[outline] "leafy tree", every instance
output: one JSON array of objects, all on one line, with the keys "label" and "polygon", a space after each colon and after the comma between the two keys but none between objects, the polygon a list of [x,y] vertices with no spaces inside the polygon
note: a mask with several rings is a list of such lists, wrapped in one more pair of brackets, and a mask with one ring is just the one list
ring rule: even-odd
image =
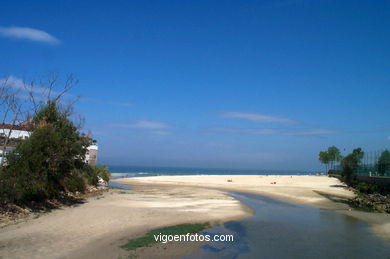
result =
[{"label": "leafy tree", "polygon": [[326,151],[321,151],[319,154],[319,158],[320,162],[324,164],[326,168],[326,172],[327,171],[327,167],[330,161],[328,152]]},{"label": "leafy tree", "polygon": [[[10,196],[13,201],[20,202],[32,200],[40,200],[52,197],[56,195],[61,191],[68,190],[66,183],[77,183],[72,186],[80,186],[80,180],[72,180],[70,179],[80,178],[80,171],[86,167],[84,160],[87,149],[91,142],[91,139],[80,133],[77,128],[68,117],[68,114],[60,108],[56,101],[49,101],[46,106],[42,107],[33,118],[34,123],[36,128],[28,139],[20,143],[12,154],[7,157],[9,164],[2,172],[2,185],[7,178],[7,184],[15,186]],[[83,187],[75,187],[81,191]]]},{"label": "leafy tree", "polygon": [[335,146],[331,146],[330,148],[329,146],[327,153],[329,161],[332,165],[333,166],[335,162],[340,162],[342,158],[341,153],[340,155],[340,150],[336,147]]},{"label": "leafy tree", "polygon": [[352,153],[346,156],[341,162],[341,163],[343,170],[343,174],[347,183],[349,184],[352,182],[353,176],[353,175],[359,167],[359,166],[364,155],[364,153],[361,148],[355,148]]},{"label": "leafy tree", "polygon": [[386,151],[383,151],[378,161],[377,166],[379,175],[383,176],[386,174],[390,174],[390,153],[388,150],[384,150]]}]

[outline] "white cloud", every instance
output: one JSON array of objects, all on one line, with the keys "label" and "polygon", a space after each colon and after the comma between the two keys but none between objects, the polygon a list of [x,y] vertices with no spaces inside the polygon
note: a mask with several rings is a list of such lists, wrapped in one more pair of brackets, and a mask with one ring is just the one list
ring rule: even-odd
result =
[{"label": "white cloud", "polygon": [[32,91],[35,93],[44,94],[47,90],[47,88],[40,87],[34,86],[32,88],[32,85],[19,78],[12,75],[5,78],[0,79],[0,85],[5,85],[16,90],[25,91]]},{"label": "white cloud", "polygon": [[334,134],[338,133],[338,131],[329,129],[314,128],[310,129],[304,129],[288,130],[290,131],[285,134],[288,135],[300,135],[304,136],[315,135],[323,135]]},{"label": "white cloud", "polygon": [[269,135],[280,133],[278,129],[266,128],[262,128],[256,129],[258,128],[241,128],[221,127],[214,127],[213,130],[219,132],[230,133],[249,134]]},{"label": "white cloud", "polygon": [[148,130],[152,130],[156,131],[169,129],[174,127],[172,125],[162,122],[158,121],[144,120],[137,120],[132,123],[126,124],[111,124],[112,126],[122,128],[144,129]]},{"label": "white cloud", "polygon": [[166,135],[170,134],[170,129],[174,128],[175,127],[165,122],[146,120],[135,120],[134,122],[130,123],[121,123],[111,124],[112,127],[128,129],[140,130],[146,132],[147,134],[158,135]]},{"label": "white cloud", "polygon": [[163,122],[146,120],[137,120],[132,125],[133,128],[148,129],[154,130],[161,129],[165,129],[170,128],[172,127],[168,124]]},{"label": "white cloud", "polygon": [[[0,79],[0,87],[4,85],[4,84],[10,88],[14,89],[18,94],[17,96],[22,99],[29,99],[30,97],[28,94],[30,91],[35,94],[37,98],[39,98],[47,95],[49,89],[46,87],[44,87],[30,83],[29,83],[22,79],[12,75]],[[90,98],[78,98],[78,97],[68,93],[63,95],[71,99],[78,99],[82,102],[89,102],[104,105],[110,105],[124,107],[130,107],[135,106],[131,103],[123,102],[108,101],[108,100],[103,101],[98,99]],[[55,90],[51,90],[51,95],[57,95],[61,93]]]},{"label": "white cloud", "polygon": [[245,112],[238,112],[232,111],[230,112],[225,112],[221,114],[222,117],[233,118],[248,120],[253,122],[264,123],[270,123],[289,124],[299,124],[299,121],[295,120],[291,118],[278,116],[269,115],[257,113]]},{"label": "white cloud", "polygon": [[125,102],[112,102],[108,101],[110,102],[106,102],[107,104],[117,106],[127,107],[131,107],[135,105],[134,104]]},{"label": "white cloud", "polygon": [[91,98],[80,98],[80,101],[87,102],[92,102],[97,104],[110,105],[124,107],[133,107],[134,105],[134,104],[126,102],[122,102],[108,101],[103,101],[99,99]]},{"label": "white cloud", "polygon": [[213,130],[214,131],[226,133],[244,134],[263,135],[279,135],[302,136],[318,136],[325,135],[334,134],[338,133],[338,131],[327,129],[314,128],[304,129],[290,129],[268,128],[242,128],[220,127],[214,127]]},{"label": "white cloud", "polygon": [[0,27],[0,36],[16,39],[22,39],[34,41],[41,42],[49,44],[59,44],[60,40],[55,37],[44,31],[26,27],[20,27],[13,26],[9,27]]}]

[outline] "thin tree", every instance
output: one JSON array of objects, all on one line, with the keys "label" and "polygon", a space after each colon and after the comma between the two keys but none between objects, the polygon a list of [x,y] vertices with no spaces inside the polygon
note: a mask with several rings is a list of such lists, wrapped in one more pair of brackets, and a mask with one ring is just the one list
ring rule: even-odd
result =
[{"label": "thin tree", "polygon": [[325,165],[326,170],[326,174],[328,171],[328,165],[330,161],[329,154],[327,151],[321,151],[319,154],[319,159],[321,163]]},{"label": "thin tree", "polygon": [[329,147],[327,152],[328,154],[329,162],[331,163],[331,167],[333,170],[335,166],[335,162],[340,162],[342,158],[341,153],[340,155],[340,151],[337,147],[333,146],[330,146],[332,147]]},{"label": "thin tree", "polygon": [[[3,127],[7,124],[7,131],[3,130],[1,138],[2,139],[1,146],[2,155],[4,156],[7,151],[7,147],[10,143],[13,130],[21,125],[28,127],[29,131],[33,131],[36,125],[31,120],[44,105],[51,101],[61,104],[65,107],[64,112],[70,116],[73,112],[73,107],[78,98],[67,94],[79,81],[72,75],[68,75],[63,83],[62,87],[58,87],[61,83],[58,74],[53,73],[47,75],[44,79],[39,81],[39,83],[35,80],[21,80],[11,76],[8,76],[0,80],[0,110],[2,114],[1,122]],[[67,103],[63,102],[64,97],[71,97],[72,100]],[[82,118],[80,122],[78,126],[81,127]],[[58,88],[61,90],[56,90]]]},{"label": "thin tree", "polygon": [[387,150],[385,150],[385,152],[384,150],[378,160],[377,165],[378,172],[380,176],[390,175],[390,152]]}]

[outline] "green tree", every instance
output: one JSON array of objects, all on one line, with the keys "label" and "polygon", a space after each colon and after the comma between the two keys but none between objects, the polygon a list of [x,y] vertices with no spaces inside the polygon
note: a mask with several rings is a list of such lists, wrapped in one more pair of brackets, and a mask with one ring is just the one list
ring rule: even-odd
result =
[{"label": "green tree", "polygon": [[[7,183],[14,186],[10,196],[13,201],[20,202],[32,200],[40,200],[52,197],[56,195],[61,191],[68,190],[66,183],[77,183],[77,189],[83,190],[82,183],[85,186],[80,173],[86,166],[84,160],[87,148],[91,143],[91,139],[80,133],[78,129],[68,117],[68,114],[60,108],[56,101],[49,101],[46,106],[42,107],[33,118],[35,129],[29,139],[22,142],[17,146],[14,152],[7,157],[9,164],[3,171],[1,179],[7,179]],[[76,189],[72,187],[72,192]]]},{"label": "green tree", "polygon": [[343,158],[342,162],[341,163],[343,170],[343,175],[348,185],[352,182],[354,174],[359,167],[362,159],[364,155],[364,153],[361,148],[355,148],[352,153]]},{"label": "green tree", "polygon": [[341,153],[340,155],[340,150],[336,147],[335,146],[331,146],[330,148],[329,146],[327,153],[329,161],[330,162],[332,167],[334,167],[335,162],[340,162],[342,158]]},{"label": "green tree", "polygon": [[384,150],[386,151],[383,151],[378,161],[377,166],[379,175],[383,176],[386,175],[390,175],[390,153],[388,150]]},{"label": "green tree", "polygon": [[328,165],[330,161],[330,159],[329,155],[327,151],[321,151],[319,154],[319,159],[321,163],[325,165],[326,169],[326,173],[328,170]]}]

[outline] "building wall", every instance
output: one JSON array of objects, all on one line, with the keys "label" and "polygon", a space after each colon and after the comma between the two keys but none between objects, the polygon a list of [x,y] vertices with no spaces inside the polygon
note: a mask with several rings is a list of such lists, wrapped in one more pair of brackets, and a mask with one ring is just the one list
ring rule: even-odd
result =
[{"label": "building wall", "polygon": [[97,145],[92,145],[87,148],[88,150],[86,154],[86,163],[88,163],[90,165],[95,166],[97,163],[98,148]]},{"label": "building wall", "polygon": [[[17,139],[21,138],[22,139],[26,139],[30,137],[31,132],[20,130],[12,130],[10,136],[11,139]],[[10,129],[0,129],[0,135],[8,136],[9,132],[10,134]]]}]

